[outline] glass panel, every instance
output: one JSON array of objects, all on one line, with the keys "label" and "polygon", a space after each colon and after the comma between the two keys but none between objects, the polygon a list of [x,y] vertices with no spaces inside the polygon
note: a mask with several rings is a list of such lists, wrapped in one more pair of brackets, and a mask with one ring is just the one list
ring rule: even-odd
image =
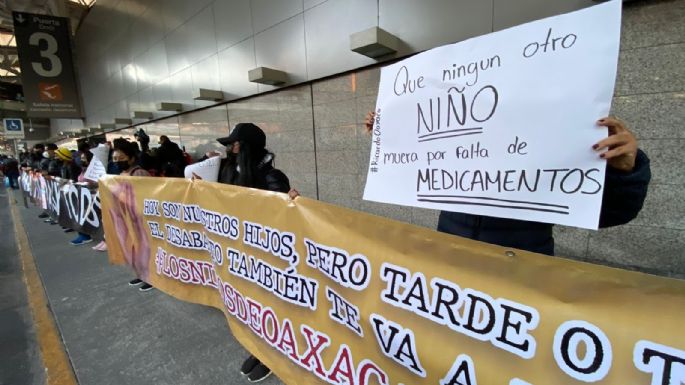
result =
[{"label": "glass panel", "polygon": [[105,135],[107,141],[111,143],[115,139],[119,138],[123,138],[128,140],[131,141],[135,141],[133,134],[135,130],[132,128],[127,128],[129,129],[124,129],[107,133]]},{"label": "glass panel", "polygon": [[194,160],[198,160],[208,152],[217,150],[221,152],[225,148],[216,141],[217,138],[229,135],[229,125],[226,105],[222,105],[216,107],[179,116],[179,126],[182,144],[186,147],[186,152],[191,155]]},{"label": "glass panel", "polygon": [[136,126],[136,130],[143,129],[151,139],[149,145],[151,149],[158,146],[160,136],[165,135],[173,142],[177,143],[182,148],[182,144],[179,130],[178,117],[169,118],[149,123]]}]

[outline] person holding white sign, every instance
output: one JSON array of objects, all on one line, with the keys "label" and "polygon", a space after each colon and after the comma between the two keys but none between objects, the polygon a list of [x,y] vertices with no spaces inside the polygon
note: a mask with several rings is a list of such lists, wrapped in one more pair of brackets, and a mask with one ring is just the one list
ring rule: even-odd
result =
[{"label": "person holding white sign", "polygon": [[[273,167],[274,154],[266,150],[266,136],[262,129],[252,123],[238,123],[231,132],[229,136],[217,139],[218,142],[227,147],[227,158],[221,160],[218,182],[226,184],[286,193],[292,198],[300,194],[295,190],[291,190],[288,178],[284,173]],[[259,382],[271,375],[271,370],[256,357],[251,354],[241,365],[241,374],[246,375],[249,382]],[[219,153],[209,153],[207,157],[219,156]],[[193,179],[202,179],[198,174],[193,173]]]},{"label": "person holding white sign", "polygon": [[[608,127],[609,136],[592,146],[600,158],[607,160],[607,165],[599,227],[609,227],[628,223],[637,216],[643,205],[651,176],[649,159],[645,153],[638,148],[637,139],[622,121],[610,116],[597,120],[598,127]],[[446,211],[441,211],[437,227],[438,231],[498,245],[554,256],[553,224]],[[376,113],[369,111],[365,121],[367,132],[371,133]]]}]

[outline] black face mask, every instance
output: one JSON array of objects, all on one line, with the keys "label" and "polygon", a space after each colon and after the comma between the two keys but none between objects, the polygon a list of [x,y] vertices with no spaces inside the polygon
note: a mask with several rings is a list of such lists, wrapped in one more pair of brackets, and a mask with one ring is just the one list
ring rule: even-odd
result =
[{"label": "black face mask", "polygon": [[130,167],[128,161],[118,161],[114,163],[116,164],[119,171],[124,171],[128,169]]}]

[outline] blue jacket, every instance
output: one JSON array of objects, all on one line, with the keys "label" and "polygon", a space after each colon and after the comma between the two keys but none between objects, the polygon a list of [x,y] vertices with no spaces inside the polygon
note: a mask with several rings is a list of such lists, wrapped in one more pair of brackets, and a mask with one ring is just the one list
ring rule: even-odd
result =
[{"label": "blue jacket", "polygon": [[[554,256],[553,224],[468,214],[443,211],[439,215],[438,231],[452,234],[497,245],[525,250]],[[607,167],[599,225],[601,227],[609,227],[627,223],[636,217],[642,207],[647,194],[648,184],[651,178],[649,159],[643,151],[638,150],[635,167],[631,173],[624,173]]]}]

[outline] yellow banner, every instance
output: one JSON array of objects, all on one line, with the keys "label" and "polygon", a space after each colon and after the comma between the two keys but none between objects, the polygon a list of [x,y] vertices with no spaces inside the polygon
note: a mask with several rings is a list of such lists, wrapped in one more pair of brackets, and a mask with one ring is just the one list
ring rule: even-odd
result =
[{"label": "yellow banner", "polygon": [[103,218],[111,262],[131,265],[139,277],[176,298],[222,309],[237,340],[266,364],[287,384],[358,384],[525,385],[598,383],[603,384],[685,385],[685,282],[499,247],[446,234],[301,197],[293,201],[283,194],[198,181],[154,178],[108,177],[100,180]]}]

